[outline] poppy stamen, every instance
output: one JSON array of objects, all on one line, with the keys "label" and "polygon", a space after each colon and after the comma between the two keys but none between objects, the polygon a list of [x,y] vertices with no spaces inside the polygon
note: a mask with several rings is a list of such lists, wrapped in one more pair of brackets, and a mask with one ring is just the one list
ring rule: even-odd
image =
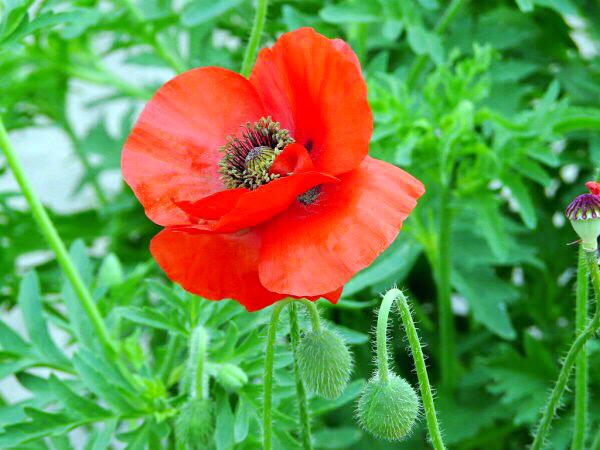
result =
[{"label": "poppy stamen", "polygon": [[304,205],[311,205],[317,201],[321,193],[321,189],[320,185],[316,185],[318,186],[313,187],[297,197],[298,201]]},{"label": "poppy stamen", "polygon": [[232,189],[241,187],[250,189],[254,189],[279,177],[281,175],[269,173],[270,167],[275,159],[284,149],[288,144],[293,143],[294,139],[290,137],[288,130],[282,129],[280,123],[274,121],[269,117],[264,117],[253,124],[249,122],[244,125],[241,137],[231,136],[227,137],[227,144],[220,149],[225,155],[219,163],[219,172],[226,187]]}]

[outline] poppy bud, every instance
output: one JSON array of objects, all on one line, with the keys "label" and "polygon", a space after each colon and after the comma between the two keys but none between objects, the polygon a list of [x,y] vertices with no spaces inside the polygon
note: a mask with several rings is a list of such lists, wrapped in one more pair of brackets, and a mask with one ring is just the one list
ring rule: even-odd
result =
[{"label": "poppy bud", "polygon": [[596,251],[598,248],[597,240],[600,235],[600,196],[592,194],[584,194],[575,198],[571,204],[566,208],[565,215],[570,221],[574,229],[581,239],[582,245],[584,250],[590,252]]},{"label": "poppy bud", "polygon": [[248,377],[246,373],[239,367],[230,363],[226,363],[221,365],[217,374],[217,380],[226,390],[233,391],[237,390],[244,386],[248,381]]},{"label": "poppy bud", "polygon": [[180,410],[176,423],[176,432],[177,440],[185,445],[186,444],[193,449],[205,449],[214,433],[214,406],[210,400],[204,399],[189,399]]},{"label": "poppy bud", "polygon": [[400,440],[409,434],[415,423],[419,413],[420,405],[416,392],[406,380],[390,372],[386,381],[377,376],[368,382],[358,403],[358,418],[363,428],[377,438],[387,440]]},{"label": "poppy bud", "polygon": [[307,332],[302,339],[298,347],[298,363],[301,375],[308,390],[322,397],[332,400],[338,398],[345,389],[349,380],[352,368],[352,356],[344,341],[336,334],[328,330],[320,330]]}]

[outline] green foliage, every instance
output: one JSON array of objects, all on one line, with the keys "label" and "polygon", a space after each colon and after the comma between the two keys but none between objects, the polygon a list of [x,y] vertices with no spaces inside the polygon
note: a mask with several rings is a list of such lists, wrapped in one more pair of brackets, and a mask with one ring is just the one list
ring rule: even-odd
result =
[{"label": "green foliage", "polygon": [[[354,347],[355,373],[337,400],[310,397],[316,449],[383,449],[392,447],[359,430],[352,411],[371,371],[370,332],[375,295],[397,282],[411,291],[434,387],[439,385],[439,347],[435,293],[440,192],[449,187],[451,215],[451,278],[456,314],[460,381],[453,395],[440,391],[436,399],[445,441],[453,448],[525,448],[573,330],[574,305],[571,274],[577,258],[574,249],[565,245],[577,237],[556,218],[587,180],[597,178],[600,165],[600,67],[597,54],[600,37],[600,6],[593,0],[394,1],[320,0],[285,2],[271,0],[262,45],[272,42],[280,33],[306,25],[349,42],[359,57],[368,84],[375,125],[370,154],[402,167],[423,181],[428,190],[394,244],[371,266],[351,279],[338,306],[322,305],[327,326]],[[83,211],[65,213],[49,211],[116,344],[116,355],[103,351],[86,314],[43,241],[0,159],[0,448],[70,449],[175,448],[182,418],[190,410],[186,375],[187,344],[191,330],[200,324],[209,332],[207,400],[214,408],[214,428],[207,449],[259,449],[265,328],[270,311],[248,314],[234,302],[209,302],[168,283],[148,254],[148,243],[157,230],[122,183],[108,183],[119,167],[121,147],[141,106],[162,82],[188,67],[216,65],[239,71],[255,7],[250,0],[182,1],[0,0],[0,111],[9,131],[20,137],[19,153],[35,146],[48,161],[55,157],[52,144],[27,141],[27,133],[48,130],[59,134],[81,172],[61,175],[76,180],[73,196],[90,191],[94,198]],[[290,348],[284,339],[278,339],[275,364],[274,449],[299,449]],[[570,446],[572,398],[567,394],[548,447],[562,450]],[[589,343],[591,399],[598,397],[598,340]],[[396,371],[417,385],[404,349],[394,348]],[[401,448],[428,449],[422,420]],[[600,411],[592,400],[588,430],[598,430]],[[445,10],[450,3],[460,6],[451,15]],[[24,393],[14,398],[12,386]]]}]

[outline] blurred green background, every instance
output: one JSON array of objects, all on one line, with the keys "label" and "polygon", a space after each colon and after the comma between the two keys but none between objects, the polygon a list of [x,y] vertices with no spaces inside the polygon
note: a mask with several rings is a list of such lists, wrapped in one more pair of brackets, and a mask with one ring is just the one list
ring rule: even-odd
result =
[{"label": "blurred green background", "polygon": [[[452,311],[456,327],[458,377],[454,391],[439,391],[436,400],[447,446],[458,449],[525,449],[573,332],[576,247],[566,245],[576,238],[561,212],[574,196],[585,191],[583,183],[600,175],[600,4],[594,0],[469,0],[271,1],[261,45],[271,45],[282,32],[309,25],[330,38],[343,37],[359,55],[376,123],[370,154],[400,166],[422,180],[428,190],[393,246],[348,284],[338,307],[321,306],[331,325],[350,342],[356,358],[352,384],[339,402],[312,401],[317,449],[427,449],[424,420],[410,438],[398,445],[376,441],[361,431],[353,418],[355,397],[374,369],[370,335],[380,292],[394,284],[409,289],[434,385],[440,382],[437,287],[441,231],[451,254]],[[215,449],[260,449],[259,421],[265,312],[248,315],[234,303],[198,301],[167,282],[148,254],[148,241],[157,231],[119,176],[120,150],[135,118],[155,89],[181,70],[211,64],[239,71],[256,6],[249,0],[139,1],[0,0],[0,111],[26,171],[89,284],[100,309],[140,383],[133,387],[119,380],[110,360],[99,361],[85,324],[74,322],[73,298],[4,161],[0,156],[0,448],[178,448],[171,427],[181,401],[181,384],[191,317],[200,317],[211,332],[211,396],[217,405]],[[294,412],[285,407],[292,397],[289,349],[281,342],[277,366],[276,449],[296,449]],[[599,340],[590,342],[590,411],[587,449],[600,442]],[[570,448],[573,419],[572,393],[567,393],[547,448]],[[396,371],[417,386],[403,333],[395,322],[391,338]],[[218,374],[225,363],[238,364],[250,378],[243,386],[228,386]],[[72,410],[61,386],[105,410]],[[55,354],[40,331],[47,323],[61,357]],[[117,394],[98,381],[98,376],[110,380]]]}]

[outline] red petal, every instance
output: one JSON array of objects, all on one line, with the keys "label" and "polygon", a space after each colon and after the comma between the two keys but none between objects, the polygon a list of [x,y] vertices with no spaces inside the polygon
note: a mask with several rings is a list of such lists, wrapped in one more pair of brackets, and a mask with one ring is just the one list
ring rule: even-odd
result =
[{"label": "red petal", "polygon": [[600,195],[600,183],[591,181],[586,183],[586,186],[589,190],[591,194],[596,195]]},{"label": "red petal", "polygon": [[229,298],[235,299],[250,311],[256,311],[269,305],[287,296],[267,291],[260,283],[258,278],[257,267],[260,238],[256,232],[251,232],[228,234],[191,234],[167,228],[152,239],[150,248],[154,257],[170,279],[178,283],[189,292],[214,300]]},{"label": "red petal", "polygon": [[286,146],[283,152],[276,157],[270,168],[270,173],[274,174],[287,175],[292,173],[305,172],[313,169],[314,165],[310,156],[304,147],[301,145],[293,143]]},{"label": "red petal", "polygon": [[[200,230],[223,233],[236,231],[245,228],[255,226],[268,220],[288,208],[291,203],[295,201],[298,196],[317,185],[337,182],[339,179],[326,174],[315,172],[304,172],[281,178],[276,179],[254,190],[245,192],[239,196],[236,203],[230,206],[230,210],[216,222],[203,222],[186,228],[195,228]],[[186,210],[195,213],[197,209],[196,204],[186,205]],[[197,202],[200,204],[204,203],[204,199]],[[202,213],[199,209],[198,215]]]},{"label": "red petal", "polygon": [[416,201],[425,192],[422,184],[410,175],[398,168],[387,163],[367,157],[359,168],[340,177],[341,183],[325,185],[315,203],[307,206],[296,202],[264,227],[259,266],[259,274],[262,284],[271,291],[289,293],[296,296],[311,296],[337,289],[347,282],[355,273],[369,265],[396,237],[405,219],[416,205]]},{"label": "red petal", "polygon": [[122,156],[122,169],[124,178],[144,207],[149,218],[160,225],[176,225],[189,223],[189,217],[173,202],[198,200],[225,188],[219,176],[217,163],[222,156],[218,149],[226,143],[226,136],[238,133],[240,125],[257,120],[265,115],[261,101],[252,85],[238,74],[221,68],[207,67],[190,70],[174,78],[161,87],[145,107],[125,144]]},{"label": "red petal", "polygon": [[180,201],[175,203],[183,210],[194,219],[219,219],[232,209],[233,205],[237,202],[244,193],[250,192],[250,190],[245,188],[239,188],[235,189],[227,189],[208,196],[199,200],[193,202],[187,201]]},{"label": "red petal", "polygon": [[260,53],[250,78],[260,95],[266,110],[289,131],[296,141],[308,150],[315,164],[315,170],[336,175],[355,169],[367,154],[373,127],[372,115],[367,100],[367,89],[355,56],[351,57],[349,47],[341,45],[339,40],[330,40],[307,27],[282,35],[271,49],[263,49]]}]

